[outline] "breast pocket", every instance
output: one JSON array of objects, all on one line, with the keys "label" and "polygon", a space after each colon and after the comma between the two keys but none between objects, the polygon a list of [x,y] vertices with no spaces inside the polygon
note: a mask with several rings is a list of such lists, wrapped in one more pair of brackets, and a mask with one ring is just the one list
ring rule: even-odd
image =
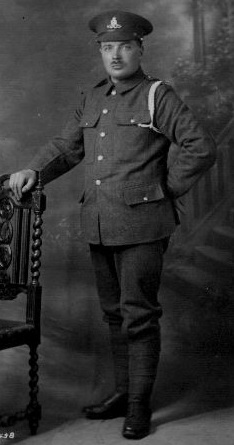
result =
[{"label": "breast pocket", "polygon": [[138,111],[131,110],[117,109],[115,116],[116,129],[114,137],[115,143],[114,145],[115,149],[115,156],[118,161],[127,162],[125,161],[133,162],[142,161],[146,156],[146,151],[148,147],[149,139],[149,129],[141,126],[141,124],[150,124],[150,116],[148,110],[144,110]]},{"label": "breast pocket", "polygon": [[97,135],[97,131],[96,128],[98,121],[100,117],[100,111],[94,110],[90,110],[90,112],[88,112],[84,113],[80,122],[80,125],[83,129],[84,140],[85,158],[85,162],[88,163],[93,163],[95,158],[95,143]]}]

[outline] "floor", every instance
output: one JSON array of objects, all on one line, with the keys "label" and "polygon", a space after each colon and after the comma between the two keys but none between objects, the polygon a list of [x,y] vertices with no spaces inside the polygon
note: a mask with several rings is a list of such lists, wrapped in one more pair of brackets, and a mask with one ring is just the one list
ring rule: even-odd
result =
[{"label": "floor", "polygon": [[[152,400],[153,413],[151,434],[139,442],[146,445],[227,445],[234,445],[234,357],[229,355],[213,354],[205,354],[200,351],[193,351],[181,344],[180,339],[170,321],[170,317],[165,309],[165,315],[162,321],[162,337],[163,349],[155,389]],[[42,406],[43,413],[37,437],[30,437],[27,424],[25,420],[9,428],[0,428],[0,434],[13,433],[8,439],[0,438],[0,443],[19,443],[23,445],[79,445],[121,445],[128,442],[120,435],[123,422],[121,418],[105,421],[93,421],[85,419],[81,411],[83,405],[95,402],[112,390],[112,365],[107,335],[104,326],[102,329],[102,348],[93,346],[91,355],[88,349],[78,348],[73,338],[62,329],[45,323],[43,328],[42,343],[39,349],[40,379],[39,399]],[[19,409],[27,403],[28,350],[23,347],[2,352],[0,377],[1,393],[1,413]],[[161,291],[164,296],[164,307],[170,306],[175,294],[163,285]],[[85,289],[91,298],[96,299],[96,292],[94,287],[86,285]]]}]

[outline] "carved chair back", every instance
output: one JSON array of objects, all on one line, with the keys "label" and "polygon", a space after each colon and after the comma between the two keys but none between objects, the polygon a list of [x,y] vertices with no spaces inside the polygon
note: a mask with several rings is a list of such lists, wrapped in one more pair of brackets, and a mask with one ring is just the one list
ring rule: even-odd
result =
[{"label": "carved chair back", "polygon": [[24,195],[20,201],[17,200],[7,184],[10,175],[1,175],[0,180],[0,306],[4,305],[3,300],[14,300],[21,293],[26,294],[25,320],[21,321],[1,317],[4,311],[0,311],[0,350],[6,349],[21,345],[28,345],[30,349],[30,390],[30,402],[24,414],[18,413],[14,416],[0,416],[0,425],[6,425],[10,422],[24,418],[28,418],[32,434],[36,433],[40,416],[40,406],[37,401],[38,384],[37,347],[40,341],[41,286],[39,282],[41,262],[40,263],[42,239],[42,214],[45,209],[45,197],[40,177],[34,190]]}]

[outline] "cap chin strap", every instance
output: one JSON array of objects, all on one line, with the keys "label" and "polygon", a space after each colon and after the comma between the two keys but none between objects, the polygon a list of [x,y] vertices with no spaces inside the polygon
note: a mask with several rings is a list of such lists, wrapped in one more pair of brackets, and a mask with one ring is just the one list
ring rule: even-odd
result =
[{"label": "cap chin strap", "polygon": [[149,128],[158,133],[162,133],[161,132],[157,127],[154,127],[153,122],[154,115],[155,109],[155,102],[154,97],[155,99],[155,94],[156,90],[158,87],[162,82],[163,81],[155,81],[151,86],[149,90],[148,101],[148,109],[150,113],[150,116],[151,120],[150,124],[143,124],[139,123],[138,126],[141,127],[145,128]]}]

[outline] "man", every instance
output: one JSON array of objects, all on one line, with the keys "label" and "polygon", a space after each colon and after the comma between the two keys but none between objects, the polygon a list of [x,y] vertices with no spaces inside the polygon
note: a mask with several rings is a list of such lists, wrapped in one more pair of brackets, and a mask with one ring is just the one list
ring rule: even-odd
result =
[{"label": "man", "polygon": [[[90,23],[90,29],[96,33],[104,66],[108,76],[86,93],[81,93],[73,119],[69,121],[62,137],[56,138],[37,155],[27,169],[12,175],[9,184],[19,200],[23,193],[31,188],[36,180],[36,172],[40,171],[44,183],[52,180],[74,167],[84,158],[85,164],[85,190],[82,199],[81,222],[90,248],[104,320],[108,322],[115,370],[116,388],[114,393],[99,404],[84,408],[87,418],[104,419],[126,415],[122,435],[129,439],[139,439],[149,434],[151,413],[150,400],[155,380],[160,351],[160,330],[159,321],[162,311],[157,299],[164,253],[170,237],[178,222],[173,200],[184,195],[209,167],[214,163],[216,150],[213,141],[198,122],[187,107],[177,96],[171,87],[163,83],[155,91],[153,124],[159,131],[149,129],[150,115],[148,107],[149,88],[155,80],[144,74],[141,68],[141,60],[143,52],[143,37],[152,31],[151,22],[137,15],[121,11],[109,11],[96,16]],[[179,145],[181,149],[176,161],[168,170],[167,161],[169,146],[172,141]]]}]

